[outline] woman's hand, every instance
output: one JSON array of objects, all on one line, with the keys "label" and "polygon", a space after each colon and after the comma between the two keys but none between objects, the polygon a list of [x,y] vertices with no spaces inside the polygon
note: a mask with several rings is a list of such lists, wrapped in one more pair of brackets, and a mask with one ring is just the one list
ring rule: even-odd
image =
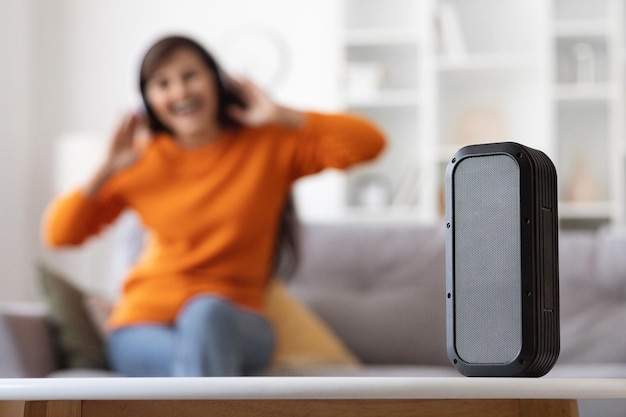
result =
[{"label": "woman's hand", "polygon": [[113,135],[110,143],[105,161],[105,165],[114,173],[118,172],[134,164],[140,155],[140,151],[135,145],[134,140],[138,129],[144,122],[143,117],[135,112],[128,112],[123,118],[117,127]]},{"label": "woman's hand", "polygon": [[112,136],[104,162],[83,188],[83,190],[88,197],[94,197],[104,185],[112,175],[129,167],[137,161],[142,151],[135,145],[135,138],[137,131],[145,122],[142,116],[134,112],[128,112],[123,118],[115,130]]},{"label": "woman's hand", "polygon": [[281,106],[275,103],[268,94],[249,80],[245,79],[238,81],[231,79],[230,80],[241,94],[243,99],[247,106],[243,108],[237,106],[233,106],[228,109],[230,116],[245,126],[260,126],[270,124],[278,124],[294,128],[299,127],[304,121],[305,115],[301,112]]}]

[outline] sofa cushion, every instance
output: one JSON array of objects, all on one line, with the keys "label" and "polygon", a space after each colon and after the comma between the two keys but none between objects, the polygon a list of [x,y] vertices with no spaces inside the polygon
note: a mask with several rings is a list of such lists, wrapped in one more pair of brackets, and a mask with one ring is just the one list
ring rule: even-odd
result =
[{"label": "sofa cushion", "polygon": [[45,320],[47,312],[42,304],[20,303],[10,303],[2,302],[0,306],[0,378],[39,378],[47,375],[58,367],[58,359],[55,353],[54,344],[50,329]]},{"label": "sofa cushion", "polygon": [[[443,224],[393,223],[378,222],[374,223],[326,223],[304,224],[302,232],[303,257],[302,264],[291,285],[291,289],[327,322],[364,364],[389,364],[393,363],[447,365],[445,334],[445,236]],[[626,235],[613,231],[581,232],[568,231],[561,234],[559,242],[561,333],[561,354],[558,363],[626,363],[626,334],[623,330],[626,317]]]},{"label": "sofa cushion", "polygon": [[85,368],[108,369],[108,363],[102,338],[95,327],[85,306],[85,299],[82,291],[69,280],[47,267],[40,265],[38,269],[44,296],[49,308],[49,318],[53,328],[56,342],[60,353],[62,366],[69,368]]},{"label": "sofa cushion", "polygon": [[626,236],[616,232],[601,231],[595,232],[576,232],[562,233],[559,240],[560,282],[561,346],[560,363],[626,363],[626,288]]},{"label": "sofa cushion", "polygon": [[296,296],[306,302],[343,340],[349,349],[365,364],[422,364],[450,366],[446,351],[445,336],[445,228],[443,224],[382,223],[319,223],[302,225],[302,258],[300,267],[293,278],[290,287]]}]

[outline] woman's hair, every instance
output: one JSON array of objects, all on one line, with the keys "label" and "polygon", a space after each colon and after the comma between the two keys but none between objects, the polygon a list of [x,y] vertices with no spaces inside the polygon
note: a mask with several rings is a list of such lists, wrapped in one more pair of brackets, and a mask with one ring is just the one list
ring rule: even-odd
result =
[{"label": "woman's hair", "polygon": [[195,52],[210,71],[212,72],[218,99],[217,121],[224,128],[240,127],[239,123],[229,115],[227,109],[233,105],[243,107],[247,106],[241,95],[227,80],[214,57],[202,46],[198,42],[183,36],[169,36],[158,41],[146,52],[140,67],[139,86],[147,117],[149,126],[153,132],[169,132],[168,128],[162,124],[156,116],[146,96],[146,87],[148,82],[160,65],[175,52],[185,48]]},{"label": "woman's hair", "polygon": [[283,208],[278,233],[278,244],[275,251],[274,270],[283,280],[288,281],[294,274],[299,266],[300,258],[300,243],[299,224],[292,192],[290,193]]},{"label": "woman's hair", "polygon": [[[217,121],[224,128],[237,128],[241,127],[240,123],[229,115],[227,109],[233,105],[245,108],[246,104],[240,93],[228,81],[214,57],[201,45],[197,42],[184,36],[169,36],[158,41],[146,52],[140,68],[139,85],[150,129],[154,132],[166,132],[171,133],[167,127],[161,123],[151,107],[146,95],[146,85],[161,63],[179,49],[188,49],[198,54],[202,61],[213,74],[218,100]],[[279,270],[282,274],[281,278],[288,278],[296,271],[299,261],[299,247],[298,224],[295,207],[291,193],[284,204],[278,232],[278,237],[274,262],[274,271]]]}]

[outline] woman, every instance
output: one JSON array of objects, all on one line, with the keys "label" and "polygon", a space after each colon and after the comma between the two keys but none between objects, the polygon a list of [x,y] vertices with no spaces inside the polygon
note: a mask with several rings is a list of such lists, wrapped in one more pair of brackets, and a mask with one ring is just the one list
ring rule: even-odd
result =
[{"label": "woman", "polygon": [[239,375],[260,370],[270,362],[274,345],[273,330],[263,314],[263,294],[272,275],[285,208],[293,181],[328,167],[342,168],[374,158],[384,147],[384,138],[374,126],[354,116],[304,113],[277,104],[250,82],[237,83],[226,78],[208,52],[192,39],[176,36],[159,40],[145,55],[140,72],[140,88],[145,107],[147,123],[152,132],[150,141],[139,143],[136,133],[143,121],[136,113],[127,114],[114,134],[105,160],[83,187],[56,199],[46,213],[44,235],[51,246],[78,245],[101,230],[127,208],[135,210],[149,233],[146,249],[126,279],[122,293],[108,322],[111,331],[107,345],[113,369],[127,376],[220,376]]}]

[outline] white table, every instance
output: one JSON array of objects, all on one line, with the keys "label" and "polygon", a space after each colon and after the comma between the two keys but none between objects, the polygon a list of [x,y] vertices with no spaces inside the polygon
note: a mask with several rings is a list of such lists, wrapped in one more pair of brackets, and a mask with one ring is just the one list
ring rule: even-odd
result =
[{"label": "white table", "polygon": [[576,400],[586,398],[626,398],[626,379],[551,379],[476,378],[344,377],[245,377],[241,378],[112,378],[58,379],[0,379],[0,401],[16,415],[32,417],[101,417],[133,415],[150,417],[199,416],[250,416],[271,417],[312,415],[319,416],[449,416],[504,417],[511,416],[578,417]]}]

